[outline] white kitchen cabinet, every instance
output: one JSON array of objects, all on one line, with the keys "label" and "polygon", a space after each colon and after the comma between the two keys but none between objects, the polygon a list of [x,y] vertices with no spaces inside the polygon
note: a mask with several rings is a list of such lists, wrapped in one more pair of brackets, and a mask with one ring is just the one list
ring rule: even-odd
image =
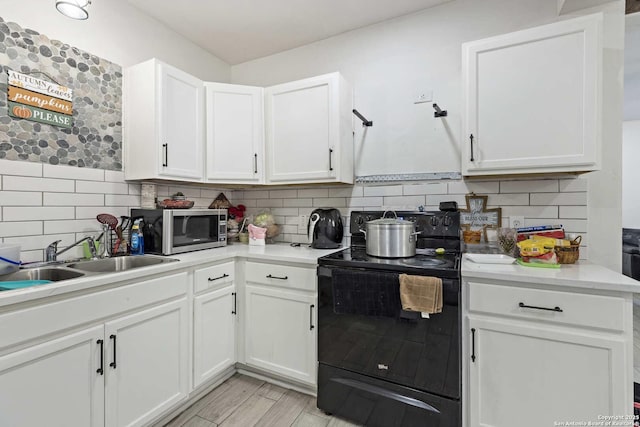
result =
[{"label": "white kitchen cabinet", "polygon": [[159,413],[168,409],[187,396],[189,391],[188,332],[187,299],[183,299],[146,310],[106,323],[105,327],[107,370],[107,388],[105,403],[106,427],[130,427],[144,425]]},{"label": "white kitchen cabinet", "polygon": [[467,427],[504,427],[511,426],[536,427],[569,421],[599,422],[599,416],[632,415],[632,382],[629,357],[631,353],[629,343],[632,339],[631,325],[624,319],[630,316],[630,302],[624,298],[587,292],[543,289],[533,283],[529,286],[486,280],[467,279],[463,282],[465,297],[465,324],[463,336],[463,363],[466,374],[464,382]]},{"label": "white kitchen cabinet", "polygon": [[125,180],[158,179],[190,181],[203,181],[205,127],[204,122],[204,83],[199,79],[155,59],[125,69],[123,105],[123,140]]},{"label": "white kitchen cabinet", "polygon": [[0,357],[0,425],[5,426],[90,427],[104,426],[104,376],[100,372],[100,351],[102,347],[99,340],[103,340],[103,326],[97,326],[55,339]]},{"label": "white kitchen cabinet", "polygon": [[267,182],[276,184],[331,182],[353,183],[352,91],[340,73],[333,73],[265,88],[265,115],[267,166]]},{"label": "white kitchen cabinet", "polygon": [[237,338],[238,301],[235,281],[235,262],[225,262],[223,263],[199,268],[194,271],[193,328],[193,379],[194,387],[200,386],[236,364],[237,358]]},{"label": "white kitchen cabinet", "polygon": [[464,95],[463,118],[462,171],[465,176],[542,173],[583,172],[600,169],[602,88],[602,15],[590,15],[486,39],[463,44],[463,87]]},{"label": "white kitchen cabinet", "polygon": [[250,366],[302,382],[313,387],[316,387],[317,341],[317,282],[315,268],[309,266],[247,261],[244,270],[245,282],[243,292],[244,308],[241,319],[243,326],[243,362]]},{"label": "white kitchen cabinet", "polygon": [[206,95],[206,181],[217,183],[251,183],[258,184],[264,182],[264,153],[263,88],[259,87],[214,83],[205,83]]}]

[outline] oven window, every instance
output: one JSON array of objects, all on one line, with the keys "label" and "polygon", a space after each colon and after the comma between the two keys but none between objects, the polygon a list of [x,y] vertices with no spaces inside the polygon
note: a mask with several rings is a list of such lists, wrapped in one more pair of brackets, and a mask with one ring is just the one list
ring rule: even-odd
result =
[{"label": "oven window", "polygon": [[179,247],[203,243],[215,242],[219,241],[219,229],[218,224],[219,220],[219,216],[215,215],[205,215],[203,216],[174,216],[173,221],[173,247]]}]

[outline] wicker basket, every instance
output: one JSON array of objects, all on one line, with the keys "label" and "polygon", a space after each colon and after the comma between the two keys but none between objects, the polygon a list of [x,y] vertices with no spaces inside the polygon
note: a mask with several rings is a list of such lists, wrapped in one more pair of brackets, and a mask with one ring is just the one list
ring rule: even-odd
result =
[{"label": "wicker basket", "polygon": [[571,241],[570,246],[555,246],[555,251],[559,264],[574,264],[578,260],[579,256],[579,249],[581,241],[581,236],[578,236],[577,238]]}]

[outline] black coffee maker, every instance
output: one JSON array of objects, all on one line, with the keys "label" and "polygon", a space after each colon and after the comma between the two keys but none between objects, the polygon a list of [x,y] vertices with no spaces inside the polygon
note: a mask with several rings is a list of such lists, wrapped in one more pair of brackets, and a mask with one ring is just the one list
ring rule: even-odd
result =
[{"label": "black coffee maker", "polygon": [[332,249],[339,248],[341,244],[343,236],[343,226],[342,217],[339,210],[334,208],[328,209],[315,209],[309,217],[308,228],[308,235],[311,239],[311,247],[319,249]]}]

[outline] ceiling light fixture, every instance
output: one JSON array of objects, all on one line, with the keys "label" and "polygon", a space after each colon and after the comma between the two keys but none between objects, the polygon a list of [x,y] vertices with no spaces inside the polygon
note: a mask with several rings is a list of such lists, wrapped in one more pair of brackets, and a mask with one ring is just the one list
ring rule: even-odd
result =
[{"label": "ceiling light fixture", "polygon": [[59,12],[68,17],[73,19],[80,20],[86,20],[89,15],[87,9],[87,7],[91,4],[91,0],[56,0],[56,8]]}]

